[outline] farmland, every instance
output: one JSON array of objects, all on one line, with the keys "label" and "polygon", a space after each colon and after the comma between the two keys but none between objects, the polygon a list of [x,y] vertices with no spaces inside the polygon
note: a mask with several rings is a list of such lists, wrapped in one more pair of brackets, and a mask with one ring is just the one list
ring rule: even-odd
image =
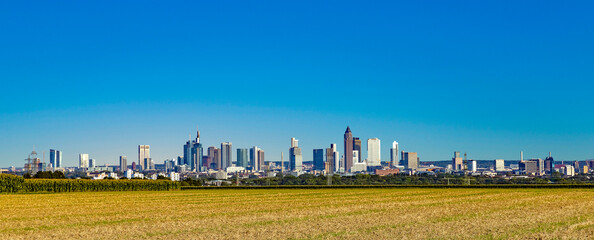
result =
[{"label": "farmland", "polygon": [[292,239],[383,239],[389,238],[428,239],[461,239],[556,238],[587,238],[594,235],[594,189],[453,189],[413,188],[371,189],[244,189],[122,192],[88,192],[40,194],[0,194],[0,239],[63,239],[80,238],[103,239]]}]

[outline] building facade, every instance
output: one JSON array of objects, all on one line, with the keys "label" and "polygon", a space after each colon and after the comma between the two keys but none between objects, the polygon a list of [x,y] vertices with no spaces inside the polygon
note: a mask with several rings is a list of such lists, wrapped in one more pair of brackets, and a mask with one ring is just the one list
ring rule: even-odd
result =
[{"label": "building facade", "polygon": [[225,142],[221,143],[221,165],[220,169],[224,170],[228,167],[231,167],[232,165],[232,143],[230,142]]},{"label": "building facade", "polygon": [[325,169],[324,158],[324,149],[313,149],[313,165],[314,163],[313,169],[316,170],[321,171]]},{"label": "building facade", "polygon": [[151,167],[149,166],[145,166],[145,163],[148,161],[144,160],[150,158],[150,146],[148,145],[139,145],[138,148],[138,162],[144,171],[144,169],[147,169]]},{"label": "building facade", "polygon": [[302,171],[303,167],[302,162],[302,155],[301,148],[298,147],[298,142],[295,138],[291,138],[291,147],[289,150],[289,161],[290,167],[289,165],[291,171],[298,171],[298,172]]},{"label": "building facade", "polygon": [[352,167],[353,151],[353,140],[352,133],[349,126],[348,128],[348,125],[344,135],[344,152],[345,156],[344,157],[342,166],[343,166],[345,171],[350,171],[351,167]]},{"label": "building facade", "polygon": [[393,167],[397,166],[399,165],[399,161],[398,154],[399,156],[398,142],[393,140],[392,147],[390,150],[390,160]]},{"label": "building facade", "polygon": [[368,139],[367,144],[367,155],[368,153],[367,162],[367,166],[373,167],[377,166],[381,166],[381,143],[380,139],[376,138],[371,138],[373,139]]},{"label": "building facade", "polygon": [[50,149],[50,164],[51,162],[53,169],[62,168],[62,152],[54,149]]},{"label": "building facade", "polygon": [[127,161],[127,157],[125,156],[120,156],[119,159],[120,168],[120,172],[126,172],[128,168]]},{"label": "building facade", "polygon": [[243,149],[238,148],[237,151],[237,162],[236,164],[238,167],[242,167],[247,168],[248,166],[248,149],[243,148]]}]

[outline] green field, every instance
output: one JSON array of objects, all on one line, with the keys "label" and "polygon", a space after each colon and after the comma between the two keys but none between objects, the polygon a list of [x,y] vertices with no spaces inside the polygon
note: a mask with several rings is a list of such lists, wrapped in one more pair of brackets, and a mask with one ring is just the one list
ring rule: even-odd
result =
[{"label": "green field", "polygon": [[0,239],[70,239],[74,238],[109,239],[338,239],[477,239],[539,238],[544,239],[591,239],[594,234],[594,189],[422,189],[409,188],[405,189],[274,189],[240,190],[236,189],[138,192],[95,192],[40,194],[0,194]]}]

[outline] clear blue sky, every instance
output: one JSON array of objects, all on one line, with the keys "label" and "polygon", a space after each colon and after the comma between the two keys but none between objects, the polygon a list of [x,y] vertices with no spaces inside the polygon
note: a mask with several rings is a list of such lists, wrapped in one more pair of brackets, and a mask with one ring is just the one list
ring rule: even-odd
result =
[{"label": "clear blue sky", "polygon": [[446,160],[456,151],[466,152],[474,159],[518,159],[522,149],[527,157],[545,157],[550,150],[558,160],[594,159],[594,1],[216,1],[3,1],[0,5],[0,102],[0,166],[21,166],[34,145],[39,153],[54,148],[64,151],[64,165],[76,165],[78,153],[88,153],[100,163],[116,163],[118,155],[127,155],[130,162],[137,159],[137,144],[150,144],[153,158],[157,163],[182,154],[182,145],[199,126],[205,146],[220,146],[221,141],[232,141],[234,148],[257,145],[266,150],[266,160],[278,160],[282,150],[287,157],[290,136],[298,138],[305,154],[303,160],[312,160],[312,148],[325,148],[337,142],[342,155],[342,137],[347,124],[360,139],[379,137],[382,142],[382,160],[389,160],[388,150],[393,140],[399,141],[402,150],[419,152],[420,160]]}]

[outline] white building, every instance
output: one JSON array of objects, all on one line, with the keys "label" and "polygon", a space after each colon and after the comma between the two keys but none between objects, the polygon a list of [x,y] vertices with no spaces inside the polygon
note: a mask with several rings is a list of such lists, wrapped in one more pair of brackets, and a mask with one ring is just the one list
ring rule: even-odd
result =
[{"label": "white building", "polygon": [[505,164],[503,159],[496,159],[495,162],[495,170],[498,171],[504,171],[505,169]]},{"label": "white building", "polygon": [[381,143],[379,139],[377,138],[371,138],[373,139],[368,139],[367,144],[367,151],[368,155],[367,160],[367,165],[370,166],[381,166],[381,159],[380,155],[381,151]]},{"label": "white building", "polygon": [[89,166],[89,155],[87,154],[79,154],[79,167],[82,168],[88,168]]},{"label": "white building", "polygon": [[367,164],[364,162],[357,162],[356,164],[355,162],[351,168],[351,173],[360,172],[365,172],[367,169]]},{"label": "white building", "polygon": [[359,155],[359,151],[357,150],[353,150],[353,156],[352,163],[353,165],[357,163],[360,163],[358,155]]},{"label": "white building", "polygon": [[392,147],[390,153],[390,160],[392,164],[394,167],[399,165],[399,161],[398,156],[399,155],[398,150],[398,143],[399,142],[395,141],[392,143]]},{"label": "white building", "polygon": [[227,167],[226,170],[227,173],[233,173],[245,171],[245,168],[244,167],[232,166],[231,167]]},{"label": "white building", "polygon": [[475,160],[469,160],[468,163],[468,167],[471,172],[476,172],[477,170],[477,161]]},{"label": "white building", "polygon": [[567,176],[574,176],[575,174],[575,170],[574,166],[570,165],[565,165],[564,170],[565,171],[563,173]]},{"label": "white building", "polygon": [[139,145],[138,148],[138,162],[141,166],[143,170],[145,169],[149,169],[150,166],[146,166],[145,163],[145,159],[150,159],[150,146],[148,145]]},{"label": "white building", "polygon": [[180,181],[180,177],[179,173],[174,172],[170,172],[169,174],[169,178],[173,181]]},{"label": "white building", "polygon": [[126,178],[131,179],[133,177],[134,171],[130,169],[127,169],[126,172]]}]

